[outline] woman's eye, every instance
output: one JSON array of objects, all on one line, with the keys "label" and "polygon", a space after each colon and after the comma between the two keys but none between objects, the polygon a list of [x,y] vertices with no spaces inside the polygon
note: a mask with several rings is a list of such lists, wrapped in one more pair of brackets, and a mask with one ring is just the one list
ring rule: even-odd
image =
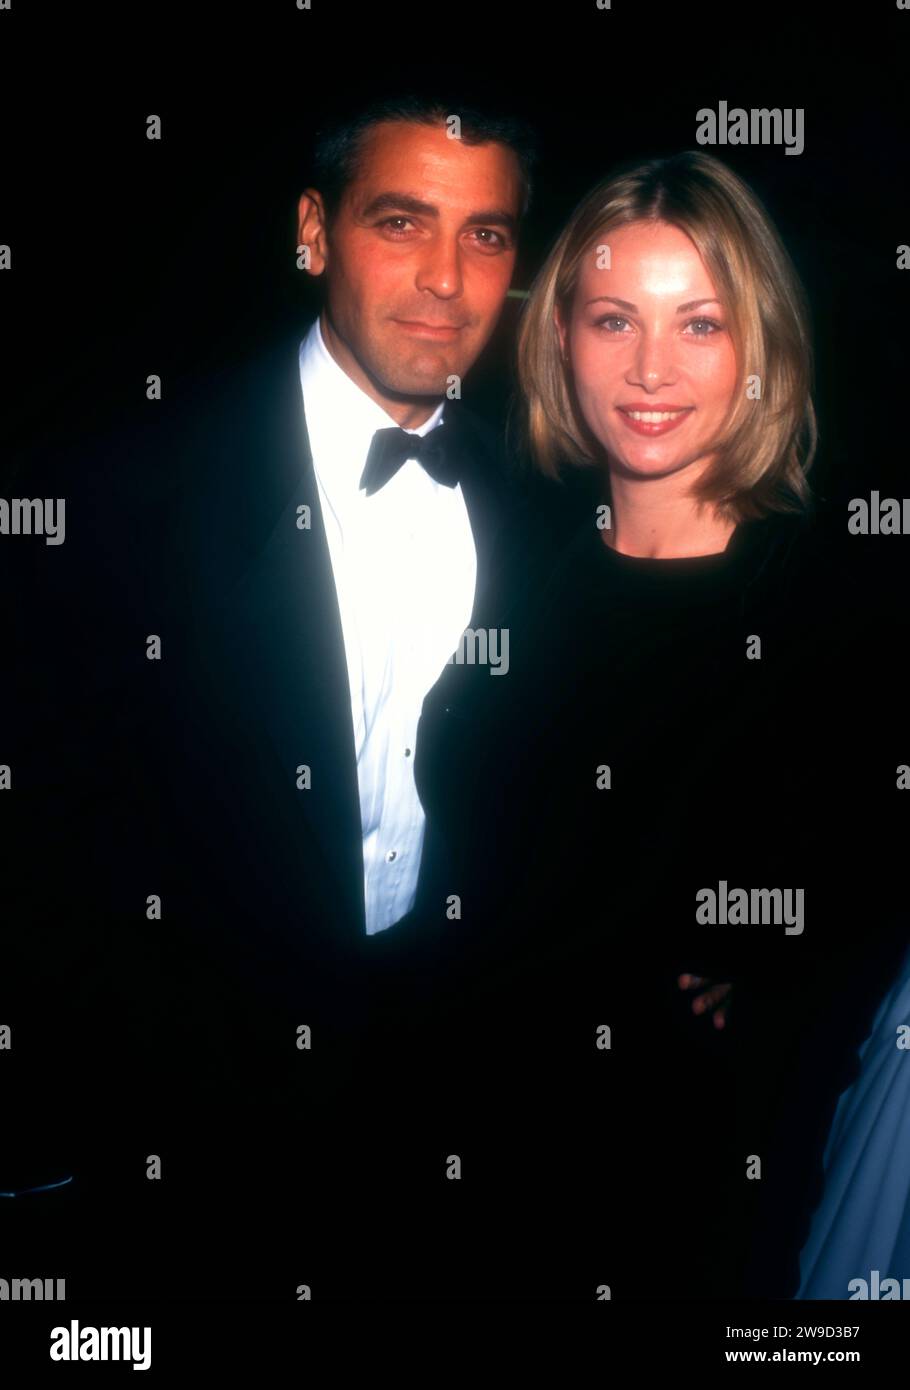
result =
[{"label": "woman's eye", "polygon": [[[711,318],[700,318],[689,321],[686,328],[692,331],[692,336],[711,336],[715,333],[722,331],[723,325]],[[630,321],[621,315],[610,315],[597,320],[595,327],[601,327],[612,333],[621,333]]]}]

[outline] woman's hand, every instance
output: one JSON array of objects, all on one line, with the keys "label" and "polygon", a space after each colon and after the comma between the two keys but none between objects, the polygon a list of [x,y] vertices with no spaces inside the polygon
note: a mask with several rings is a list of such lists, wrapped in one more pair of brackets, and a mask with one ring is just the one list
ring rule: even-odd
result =
[{"label": "woman's hand", "polygon": [[715,982],[696,975],[685,973],[678,977],[678,986],[684,990],[699,990],[692,1002],[692,1010],[696,1015],[712,1010],[714,1026],[720,1030],[725,1026],[731,1000],[732,984]]}]

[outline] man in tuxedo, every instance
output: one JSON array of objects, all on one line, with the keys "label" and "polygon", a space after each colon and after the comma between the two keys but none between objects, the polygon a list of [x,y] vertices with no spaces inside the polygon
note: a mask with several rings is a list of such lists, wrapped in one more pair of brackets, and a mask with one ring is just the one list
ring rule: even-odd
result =
[{"label": "man in tuxedo", "polygon": [[90,488],[72,506],[67,565],[55,572],[45,617],[74,605],[79,633],[53,673],[68,700],[59,753],[90,770],[67,779],[90,790],[91,812],[61,816],[57,851],[79,870],[95,924],[81,962],[94,1005],[91,1078],[136,1100],[87,1132],[87,1171],[128,1199],[147,1201],[146,1155],[161,1155],[166,1190],[189,1194],[299,1189],[324,1208],[373,1184],[360,1216],[389,1202],[392,1191],[441,1189],[444,1157],[391,1036],[451,949],[442,917],[427,923],[415,911],[425,821],[412,774],[420,705],[482,605],[513,491],[497,437],[460,402],[460,385],[490,338],[506,298],[531,185],[532,136],[520,121],[409,97],[375,104],[325,128],[317,141],[313,181],[299,199],[299,261],[324,287],[318,320],[201,383],[188,399],[166,393],[148,422],[92,455]]}]

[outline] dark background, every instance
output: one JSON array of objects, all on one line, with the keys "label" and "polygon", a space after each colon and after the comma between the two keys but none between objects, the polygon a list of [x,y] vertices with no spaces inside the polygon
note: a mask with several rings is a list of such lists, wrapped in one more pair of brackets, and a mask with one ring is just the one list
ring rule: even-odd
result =
[{"label": "dark background", "polygon": [[[367,7],[316,0],[308,13],[289,1],[236,7],[164,3],[132,9],[95,4],[27,6],[0,13],[0,242],[12,246],[13,271],[0,276],[3,369],[0,373],[0,496],[27,496],[30,472],[82,437],[111,432],[144,408],[146,375],[160,373],[166,391],[186,391],[210,366],[240,358],[278,329],[307,322],[316,310],[312,287],[295,265],[297,197],[306,184],[313,126],[340,97],[380,95],[409,86],[509,105],[535,123],[542,157],[514,284],[525,289],[576,201],[618,161],[695,148],[696,112],[702,107],[802,107],[805,112],[805,151],[796,158],[780,146],[714,148],[763,198],[807,287],[815,325],[820,448],[812,479],[816,492],[833,500],[907,493],[905,415],[910,278],[896,269],[897,246],[910,240],[906,91],[910,62],[910,15],[885,2],[847,11],[842,21],[830,5],[728,7],[622,4],[601,12],[592,0],[531,8],[517,3],[408,6],[395,0]],[[907,537],[851,537],[844,550],[894,656],[882,664],[898,682],[904,633]],[[509,390],[518,302],[513,300],[466,390],[467,401],[498,424]],[[863,746],[871,731],[853,726],[845,709],[843,757]],[[145,139],[148,114],[162,117],[163,139]],[[61,552],[49,547],[41,559],[52,564]]]},{"label": "dark background", "polygon": [[[296,201],[307,181],[311,130],[334,101],[415,86],[492,99],[529,117],[540,134],[542,160],[514,284],[527,288],[549,244],[579,197],[617,161],[695,148],[695,114],[702,106],[803,107],[806,150],[794,157],[779,146],[714,148],[764,199],[807,286],[815,321],[821,445],[813,481],[822,495],[900,489],[906,465],[901,418],[910,278],[896,270],[896,247],[909,240],[906,82],[910,52],[910,15],[882,2],[851,13],[849,30],[828,6],[761,5],[757,10],[621,3],[603,12],[590,0],[534,9],[516,3],[409,6],[397,0],[369,8],[317,0],[309,13],[284,0],[236,9],[164,3],[132,16],[101,5],[13,7],[0,28],[0,123],[4,164],[0,240],[13,246],[14,271],[0,277],[0,303],[8,361],[0,380],[0,416],[17,447],[3,450],[1,482],[31,453],[142,405],[147,373],[159,372],[170,387],[207,363],[244,354],[275,327],[307,322],[315,307],[312,288],[294,263]],[[520,302],[509,300],[496,338],[467,386],[470,402],[500,420]],[[149,112],[163,120],[162,141],[144,138]]]}]

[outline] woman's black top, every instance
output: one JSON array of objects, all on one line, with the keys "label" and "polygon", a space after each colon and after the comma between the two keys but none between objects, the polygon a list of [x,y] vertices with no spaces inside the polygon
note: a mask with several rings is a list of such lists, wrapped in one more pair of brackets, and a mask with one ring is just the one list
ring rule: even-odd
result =
[{"label": "woman's black top", "polygon": [[552,574],[508,605],[508,671],[454,662],[425,704],[416,772],[433,834],[441,837],[450,856],[452,891],[461,893],[463,921],[475,936],[515,931],[526,940],[532,932],[546,945],[579,937],[591,942],[639,933],[652,961],[655,941],[693,968],[728,957],[723,934],[696,927],[696,892],[703,887],[800,886],[793,850],[794,799],[808,776],[806,687],[793,685],[803,664],[797,612],[789,608],[801,523],[784,518],[739,525],[722,554],[659,561],[629,556],[609,548],[593,523],[582,528]]},{"label": "woman's black top", "polygon": [[[728,1206],[751,1208],[761,1184],[746,1180],[747,1156],[765,1153],[785,1074],[804,1035],[825,1025],[839,986],[816,983],[829,963],[857,956],[856,917],[868,880],[856,807],[871,769],[837,751],[844,712],[866,677],[862,665],[846,672],[841,643],[850,628],[812,523],[784,514],[738,525],[722,554],[657,561],[618,553],[589,521],[545,576],[517,537],[499,595],[490,601],[491,624],[508,628],[508,670],[455,660],[424,704],[415,771],[427,815],[427,882],[440,885],[429,914],[460,904],[452,1012],[443,1015],[452,1047],[448,1087],[495,1128],[506,1112],[575,1133],[570,1185],[580,1202],[602,1195],[610,1162],[611,1220],[635,1212],[623,1249],[623,1267],[632,1270],[655,1242],[681,1279],[694,1256],[678,1234],[662,1247],[677,1214],[712,1226],[715,1241],[740,1238]],[[707,1018],[695,1018],[675,981],[682,970],[736,983],[730,1028],[718,1035]],[[852,1033],[846,1026],[830,1051],[833,1078],[850,1050]],[[747,890],[747,923],[731,921],[734,890]],[[720,1265],[708,1256],[698,1280],[709,1289]]]}]

